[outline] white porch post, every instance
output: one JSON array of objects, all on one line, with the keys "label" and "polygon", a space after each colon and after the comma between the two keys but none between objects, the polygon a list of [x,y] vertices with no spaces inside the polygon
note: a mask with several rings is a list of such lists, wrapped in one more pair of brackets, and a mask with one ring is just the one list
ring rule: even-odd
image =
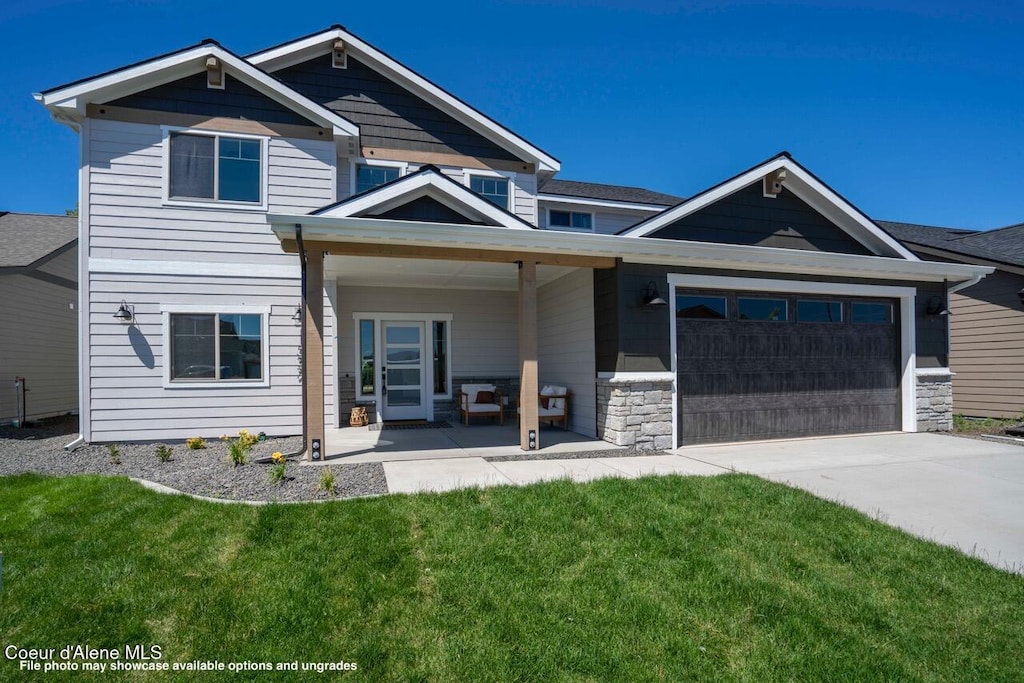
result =
[{"label": "white porch post", "polygon": [[538,388],[537,363],[538,351],[537,308],[537,261],[524,261],[519,264],[518,303],[519,352],[520,358],[520,391],[519,404],[520,426],[520,445],[523,450],[539,449]]}]

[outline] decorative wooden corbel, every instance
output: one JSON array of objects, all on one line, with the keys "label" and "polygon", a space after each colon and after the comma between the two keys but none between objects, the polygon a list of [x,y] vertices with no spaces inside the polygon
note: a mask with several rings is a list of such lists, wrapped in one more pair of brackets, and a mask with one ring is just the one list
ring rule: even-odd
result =
[{"label": "decorative wooden corbel", "polygon": [[786,179],[787,175],[786,169],[779,168],[763,177],[763,193],[766,198],[776,198],[781,191],[783,183]]}]

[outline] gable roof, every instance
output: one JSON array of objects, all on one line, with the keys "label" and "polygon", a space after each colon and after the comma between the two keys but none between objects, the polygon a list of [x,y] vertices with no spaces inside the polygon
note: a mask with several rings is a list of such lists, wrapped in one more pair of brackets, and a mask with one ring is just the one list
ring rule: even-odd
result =
[{"label": "gable roof", "polygon": [[664,227],[752,184],[759,183],[768,175],[784,170],[787,174],[783,183],[785,188],[863,245],[873,254],[917,261],[917,257],[839,194],[794,160],[788,152],[783,152],[694,196],[687,200],[618,233],[629,238],[647,237]]},{"label": "gable roof", "polygon": [[78,231],[78,218],[74,216],[0,212],[0,268],[24,268],[62,252],[77,243]]},{"label": "gable roof", "polygon": [[538,187],[542,199],[544,195],[600,200],[614,202],[652,205],[652,208],[673,206],[682,202],[685,198],[635,187],[556,179],[552,178]]},{"label": "gable roof", "polygon": [[1024,268],[1024,223],[1017,224],[994,230],[982,231],[930,226],[897,222],[879,221],[879,225],[886,229],[898,239],[909,244],[937,249],[956,255],[978,258]]},{"label": "gable roof", "polygon": [[35,99],[47,107],[58,121],[75,126],[85,117],[86,105],[92,103],[104,103],[186,77],[206,69],[206,59],[212,56],[223,62],[226,73],[321,126],[333,129],[336,136],[358,137],[358,126],[334,112],[314,102],[266,72],[225,48],[210,38],[201,43],[130,65],[43,91],[35,95]]},{"label": "gable roof", "polygon": [[375,70],[390,78],[486,138],[524,159],[534,162],[540,172],[554,173],[560,169],[560,162],[555,158],[449,92],[360,38],[339,24],[328,29],[250,54],[246,59],[251,63],[269,72],[274,72],[330,52],[335,41],[343,40],[346,50]]},{"label": "gable roof", "polygon": [[521,230],[533,230],[537,228],[514,214],[498,206],[443,174],[435,165],[425,165],[415,172],[312,212],[308,215],[337,218],[366,217],[384,214],[424,197],[428,197],[467,219],[467,223]]}]

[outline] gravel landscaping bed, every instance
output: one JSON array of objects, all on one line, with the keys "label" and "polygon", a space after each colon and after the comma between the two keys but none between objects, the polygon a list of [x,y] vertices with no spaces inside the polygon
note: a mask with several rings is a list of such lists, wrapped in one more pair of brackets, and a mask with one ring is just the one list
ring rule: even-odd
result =
[{"label": "gravel landscaping bed", "polygon": [[[207,440],[205,449],[190,450],[182,443],[116,443],[120,455],[112,457],[107,445],[87,445],[70,452],[62,449],[77,436],[77,418],[71,417],[53,420],[28,428],[0,428],[0,476],[30,472],[49,475],[96,474],[132,477],[152,481],[186,493],[231,500],[276,501],[326,500],[388,493],[382,464],[376,463],[342,464],[327,467],[301,467],[295,459],[288,461],[285,478],[279,485],[270,481],[271,465],[255,463],[256,459],[269,457],[275,450],[286,454],[301,447],[301,437],[273,438],[253,445],[247,464],[235,467],[229,462],[227,444],[219,440]],[[328,470],[334,474],[334,494],[318,489],[322,474]],[[156,454],[160,444],[172,448],[171,461],[161,462]]]}]

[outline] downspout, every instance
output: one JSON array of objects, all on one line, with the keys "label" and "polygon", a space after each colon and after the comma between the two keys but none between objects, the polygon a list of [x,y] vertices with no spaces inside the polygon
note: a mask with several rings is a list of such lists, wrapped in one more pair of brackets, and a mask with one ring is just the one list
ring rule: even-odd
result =
[{"label": "downspout", "polygon": [[307,449],[308,435],[307,407],[308,401],[307,378],[307,347],[306,340],[307,318],[306,311],[307,307],[306,298],[307,258],[304,247],[301,224],[295,223],[295,233],[300,261],[301,276],[300,280],[301,292],[300,359],[302,371],[301,403],[302,419],[302,445],[297,451],[283,454],[285,458],[298,458],[304,455]]},{"label": "downspout", "polygon": [[[952,287],[947,288],[947,296],[974,285],[976,284],[988,274],[976,274],[969,280],[964,281]],[[948,298],[947,300],[947,307],[948,305]]]}]

